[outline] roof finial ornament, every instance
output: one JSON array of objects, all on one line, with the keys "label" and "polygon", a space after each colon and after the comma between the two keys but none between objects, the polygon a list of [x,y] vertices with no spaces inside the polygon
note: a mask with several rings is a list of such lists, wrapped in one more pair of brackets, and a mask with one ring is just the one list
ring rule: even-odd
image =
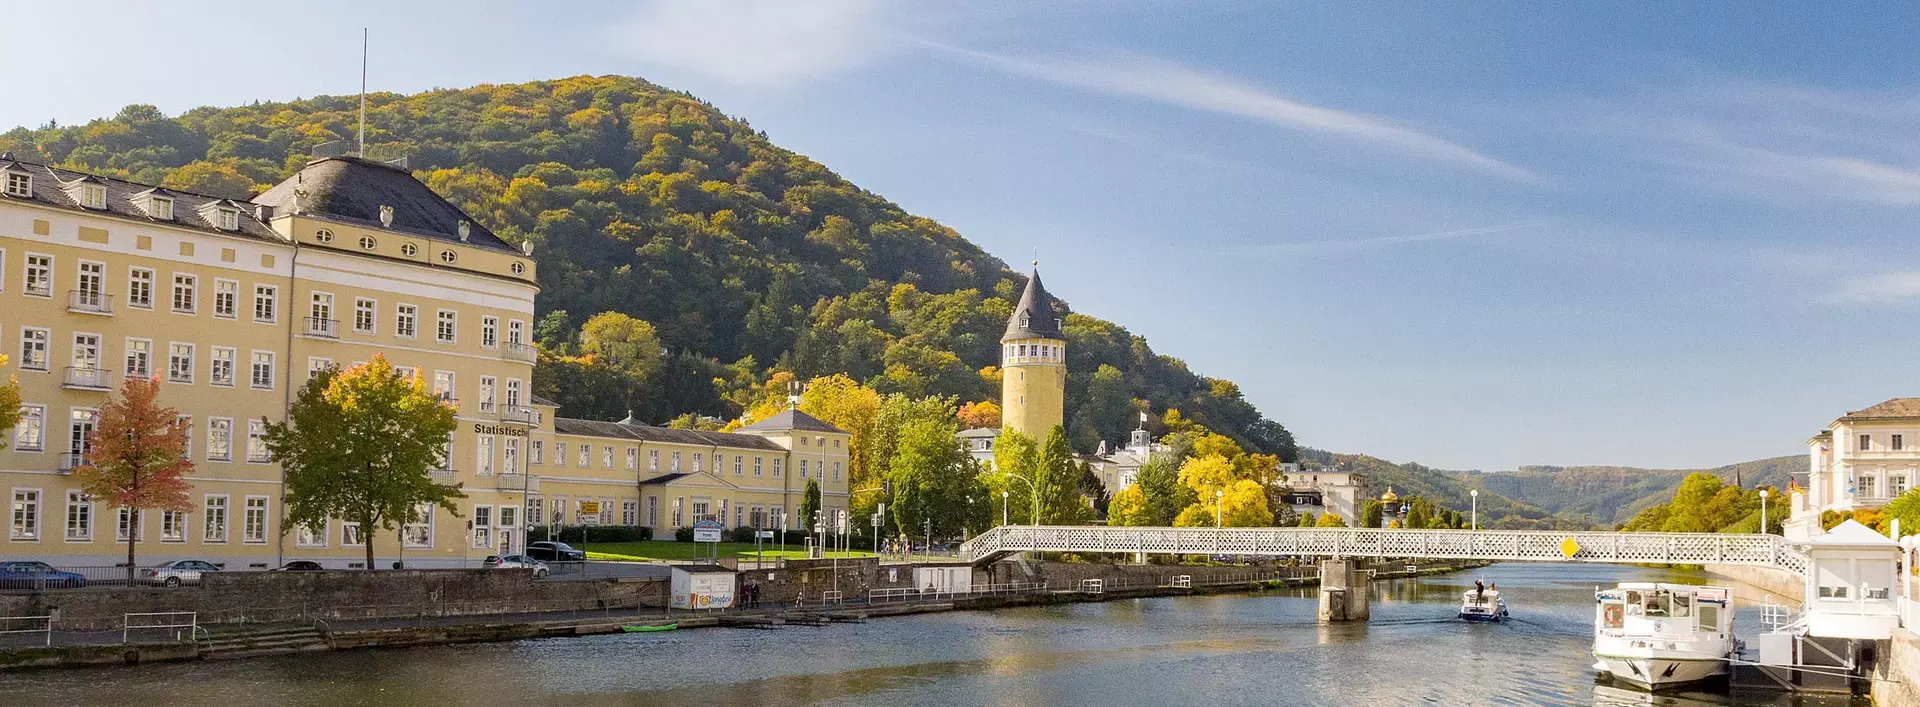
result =
[{"label": "roof finial ornament", "polygon": [[469,221],[465,220],[461,220],[458,225],[457,230],[459,238],[462,242],[468,242],[470,235],[470,230],[471,226]]},{"label": "roof finial ornament", "polygon": [[379,208],[379,219],[383,226],[390,228],[392,224],[394,216],[394,210],[392,206],[382,204]]}]

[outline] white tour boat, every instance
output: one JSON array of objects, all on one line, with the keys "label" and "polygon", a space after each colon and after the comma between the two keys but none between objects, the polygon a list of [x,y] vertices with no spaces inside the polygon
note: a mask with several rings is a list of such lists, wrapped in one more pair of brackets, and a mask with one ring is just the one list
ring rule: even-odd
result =
[{"label": "white tour boat", "polygon": [[1461,620],[1487,622],[1498,622],[1509,616],[1507,607],[1498,590],[1493,589],[1477,590],[1470,590],[1463,592],[1462,604],[1458,616]]},{"label": "white tour boat", "polygon": [[1728,588],[1659,583],[1623,583],[1612,589],[1596,591],[1595,646],[1596,670],[1641,688],[1656,689],[1723,676],[1729,671],[1728,660],[1736,648],[1733,627],[1732,591]]}]

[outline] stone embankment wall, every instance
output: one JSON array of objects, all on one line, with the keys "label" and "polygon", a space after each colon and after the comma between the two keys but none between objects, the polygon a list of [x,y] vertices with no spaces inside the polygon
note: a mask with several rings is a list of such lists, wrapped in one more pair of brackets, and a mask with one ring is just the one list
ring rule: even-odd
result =
[{"label": "stone embankment wall", "polygon": [[1872,676],[1871,695],[1876,705],[1891,706],[1920,705],[1920,636],[1907,628],[1895,629],[1893,637],[1885,643],[1887,647],[1885,654],[1880,656]]},{"label": "stone embankment wall", "polygon": [[[1706,564],[1703,568],[1708,574],[1734,580],[1771,595],[1776,603],[1789,604],[1804,602],[1805,580],[1803,576],[1778,568],[1741,565]],[[1747,599],[1748,591],[1737,591],[1737,595]]]},{"label": "stone embankment wall", "polygon": [[739,579],[743,587],[750,582],[759,586],[761,603],[791,603],[797,601],[819,601],[824,591],[839,590],[846,601],[864,601],[873,589],[914,588],[914,574],[911,565],[881,565],[876,557],[846,559],[788,560],[782,568],[774,569],[741,571]]},{"label": "stone embankment wall", "polygon": [[197,612],[201,624],[502,614],[664,606],[668,584],[662,579],[535,580],[525,571],[476,569],[472,570],[430,570],[209,573],[198,587],[57,590],[23,595],[0,595],[0,616],[57,615],[61,631],[118,630],[127,613]]}]

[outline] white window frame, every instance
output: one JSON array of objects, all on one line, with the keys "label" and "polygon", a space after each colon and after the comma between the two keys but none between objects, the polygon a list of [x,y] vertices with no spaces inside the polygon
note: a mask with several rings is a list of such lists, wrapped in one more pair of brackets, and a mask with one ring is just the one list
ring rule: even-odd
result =
[{"label": "white window frame", "polygon": [[32,198],[32,184],[33,176],[28,173],[12,171],[6,171],[5,193],[9,196],[21,198]]},{"label": "white window frame", "polygon": [[[257,390],[274,390],[274,374],[277,363],[275,351],[254,349],[250,351],[250,388]],[[261,359],[264,354],[264,363]]]},{"label": "white window frame", "polygon": [[[143,379],[151,376],[153,357],[153,340],[145,338],[128,337],[123,341],[124,361],[123,376],[130,378],[138,377]],[[138,365],[136,368],[136,353],[138,353]],[[144,349],[137,348],[144,344]]]},{"label": "white window frame", "polygon": [[[237,363],[237,348],[226,346],[211,346],[210,351],[209,385],[231,388],[235,386],[235,379]],[[225,372],[224,377],[222,373],[223,367]]]},{"label": "white window frame", "polygon": [[8,492],[8,531],[6,535],[11,542],[40,542],[40,527],[45,522],[39,488],[23,488],[14,485],[12,492]]},{"label": "white window frame", "polygon": [[493,506],[489,504],[477,504],[472,508],[473,527],[470,537],[470,544],[475,549],[491,549],[492,533]]},{"label": "white window frame", "polygon": [[21,331],[20,360],[15,364],[23,370],[46,372],[50,370],[50,351],[51,329],[42,327],[22,326]]},{"label": "white window frame", "polygon": [[411,304],[399,302],[396,306],[396,319],[395,336],[405,339],[416,340],[418,333],[418,306]]},{"label": "white window frame", "polygon": [[446,344],[457,344],[457,337],[458,313],[454,310],[444,309],[438,309],[436,313],[436,342]]},{"label": "white window frame", "polygon": [[145,534],[144,511],[138,514],[133,513],[131,509],[123,507],[115,508],[115,540],[122,543],[126,542],[130,534],[139,542],[145,542]]},{"label": "white window frame", "polygon": [[[243,510],[242,544],[264,544],[268,541],[271,504],[271,497],[263,495],[249,495],[244,497]],[[258,514],[258,521],[256,525],[256,510]]]},{"label": "white window frame", "polygon": [[227,319],[237,319],[238,281],[224,278],[215,278],[215,288],[213,304],[213,317]]},{"label": "white window frame", "polygon": [[93,538],[94,516],[94,504],[84,491],[76,490],[68,490],[65,512],[65,530],[64,539],[69,542],[91,542]]},{"label": "white window frame", "polygon": [[160,524],[160,543],[186,543],[186,529],[191,523],[191,512],[167,510],[162,509]]},{"label": "white window frame", "polygon": [[[55,257],[50,254],[26,252],[23,269],[23,294],[31,297],[52,298],[57,285],[54,277]],[[36,279],[44,283],[44,287],[38,290],[33,287]]]},{"label": "white window frame", "polygon": [[209,417],[208,422],[206,461],[228,462],[232,460],[232,448],[234,439],[233,430],[233,418],[227,417]]},{"label": "white window frame", "polygon": [[494,349],[498,347],[499,323],[499,318],[491,315],[486,315],[481,317],[481,347],[488,349]]},{"label": "white window frame", "polygon": [[150,310],[153,308],[153,295],[157,275],[155,269],[135,266],[130,266],[128,273],[128,289],[127,304],[131,307]]},{"label": "white window frame", "polygon": [[329,548],[331,522],[323,519],[317,527],[301,525],[295,527],[296,546],[303,548]]},{"label": "white window frame", "polygon": [[495,399],[496,401],[497,379],[493,376],[480,376],[478,384],[478,410],[483,413],[493,413],[496,409]]},{"label": "white window frame", "polygon": [[375,299],[356,297],[354,301],[353,322],[352,330],[359,334],[373,335],[377,333],[378,303]]},{"label": "white window frame", "polygon": [[[205,494],[203,498],[202,543],[225,544],[230,534],[231,497],[227,494]],[[216,509],[218,521],[216,526]]]},{"label": "white window frame", "polygon": [[277,286],[259,284],[254,285],[254,299],[253,318],[255,322],[270,324],[277,322]]},{"label": "white window frame", "polygon": [[[198,299],[197,295],[198,279],[197,275],[190,273],[173,272],[170,281],[172,285],[170,291],[170,311],[180,314],[192,315],[197,313]],[[183,299],[186,306],[182,307]]]},{"label": "white window frame", "polygon": [[475,472],[477,476],[492,476],[495,470],[494,447],[494,436],[484,434],[476,436],[476,463]]},{"label": "white window frame", "polygon": [[[193,384],[195,380],[195,359],[197,348],[195,344],[188,342],[169,341],[169,362],[167,382],[182,384]],[[184,367],[179,366],[177,362],[185,362]],[[184,347],[184,356],[180,351],[180,347]]]},{"label": "white window frame", "polygon": [[256,417],[248,419],[247,459],[248,463],[257,463],[264,464],[272,462],[271,453],[267,448],[265,442],[265,429],[264,422]]},{"label": "white window frame", "polygon": [[[46,445],[46,425],[47,405],[40,403],[22,403],[21,408],[21,419],[13,429],[13,439],[10,446],[17,452],[44,452]],[[30,431],[33,437],[31,446],[27,444]]]}]

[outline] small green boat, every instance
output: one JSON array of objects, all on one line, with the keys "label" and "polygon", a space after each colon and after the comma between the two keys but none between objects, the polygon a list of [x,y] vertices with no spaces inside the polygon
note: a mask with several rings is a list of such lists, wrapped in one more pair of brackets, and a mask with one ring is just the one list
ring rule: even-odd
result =
[{"label": "small green boat", "polygon": [[623,625],[621,628],[623,632],[630,633],[637,633],[671,631],[677,629],[677,622],[663,625]]}]

